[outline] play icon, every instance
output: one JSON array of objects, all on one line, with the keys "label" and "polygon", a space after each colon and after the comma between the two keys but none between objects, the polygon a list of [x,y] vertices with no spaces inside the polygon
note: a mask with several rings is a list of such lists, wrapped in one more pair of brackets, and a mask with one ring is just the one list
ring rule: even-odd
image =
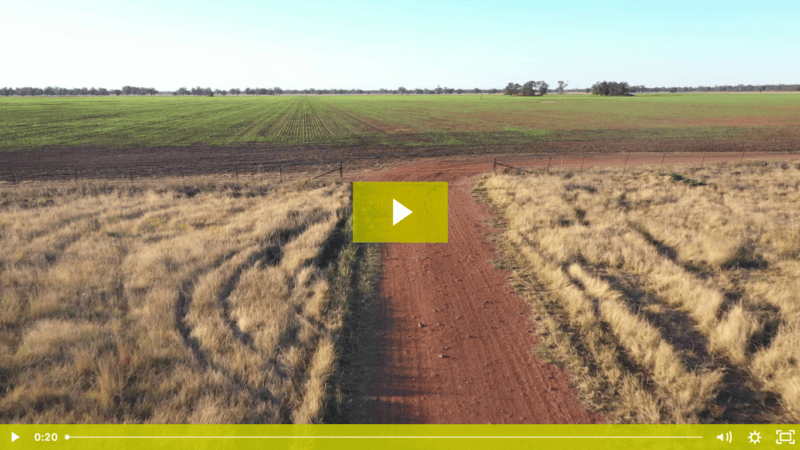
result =
[{"label": "play icon", "polygon": [[20,437],[13,432],[11,432],[11,442],[13,442],[20,438]]},{"label": "play icon", "polygon": [[433,243],[446,243],[448,238],[448,200],[447,183],[441,182],[353,182],[353,242]]},{"label": "play icon", "polygon": [[413,212],[407,208],[396,200],[393,199],[393,226],[405,218]]}]

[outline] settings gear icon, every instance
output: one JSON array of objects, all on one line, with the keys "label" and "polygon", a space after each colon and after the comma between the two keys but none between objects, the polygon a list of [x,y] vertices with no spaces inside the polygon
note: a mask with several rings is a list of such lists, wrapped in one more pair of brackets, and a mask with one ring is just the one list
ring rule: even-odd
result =
[{"label": "settings gear icon", "polygon": [[760,442],[760,439],[761,437],[759,432],[754,431],[749,435],[749,439],[752,444],[756,444]]}]

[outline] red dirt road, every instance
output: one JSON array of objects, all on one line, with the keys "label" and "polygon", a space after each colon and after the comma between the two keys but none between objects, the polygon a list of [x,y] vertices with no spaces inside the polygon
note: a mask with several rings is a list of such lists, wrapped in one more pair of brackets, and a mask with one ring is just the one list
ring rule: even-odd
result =
[{"label": "red dirt road", "polygon": [[[353,176],[355,181],[449,181],[449,242],[445,244],[386,244],[383,251],[384,271],[381,288],[382,314],[379,334],[380,362],[371,389],[370,418],[379,423],[596,423],[604,419],[599,415],[587,413],[568,384],[569,376],[564,371],[533,356],[530,349],[537,344],[529,306],[508,285],[508,272],[493,267],[488,261],[497,257],[495,246],[484,235],[495,230],[485,222],[495,215],[490,207],[473,199],[470,192],[474,175],[493,170],[493,156],[480,158],[457,158],[421,161],[379,172]],[[566,158],[514,155],[498,162],[529,168],[549,164],[554,170],[560,167],[661,164],[663,154],[592,155],[588,161],[579,155]],[[706,156],[695,154],[671,155],[666,164],[740,160],[740,153],[717,153]],[[796,159],[798,155],[769,153],[758,155],[759,159]]]},{"label": "red dirt road", "polygon": [[381,291],[383,304],[380,364],[372,391],[371,416],[379,423],[595,423],[599,419],[587,413],[567,386],[568,377],[563,371],[532,356],[531,349],[536,343],[528,305],[508,286],[508,273],[490,266],[488,259],[497,258],[494,245],[483,235],[494,230],[486,221],[493,216],[490,206],[475,201],[470,194],[472,175],[487,171],[487,163],[449,162],[441,161],[406,165],[369,177],[373,181],[449,181],[449,242],[445,244],[387,244],[384,248],[384,273]]}]

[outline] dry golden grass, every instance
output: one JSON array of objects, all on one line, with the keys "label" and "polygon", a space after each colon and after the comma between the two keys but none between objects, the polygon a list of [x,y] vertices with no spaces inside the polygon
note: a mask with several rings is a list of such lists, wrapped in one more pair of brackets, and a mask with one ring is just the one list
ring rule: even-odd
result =
[{"label": "dry golden grass", "polygon": [[134,185],[118,182],[55,183],[1,188],[0,200],[0,417],[4,423],[304,423],[321,421],[329,378],[336,365],[335,343],[346,305],[329,294],[329,267],[342,243],[333,239],[346,224],[350,189],[340,184],[308,186],[252,182],[236,184],[195,177],[185,181],[141,180]]},{"label": "dry golden grass", "polygon": [[[517,270],[518,288],[535,304],[544,343],[576,373],[576,384],[591,405],[608,412],[612,421],[650,423],[788,421],[800,421],[800,226],[800,164],[753,162],[701,167],[678,167],[666,172],[655,168],[597,169],[585,172],[539,172],[530,175],[496,174],[483,178],[477,186],[508,220],[501,249]],[[565,345],[556,340],[568,338],[570,333],[578,334],[577,344]],[[577,357],[568,355],[577,346]]]}]

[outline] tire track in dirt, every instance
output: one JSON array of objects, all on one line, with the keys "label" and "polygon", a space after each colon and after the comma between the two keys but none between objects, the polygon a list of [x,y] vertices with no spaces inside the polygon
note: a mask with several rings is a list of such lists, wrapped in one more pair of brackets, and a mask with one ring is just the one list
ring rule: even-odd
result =
[{"label": "tire track in dirt", "polygon": [[[381,313],[377,329],[384,330],[376,335],[380,355],[372,385],[368,390],[371,400],[367,413],[371,420],[380,423],[595,423],[604,421],[601,415],[588,413],[578,401],[576,393],[568,387],[569,375],[564,371],[533,356],[530,351],[537,343],[530,308],[509,286],[509,272],[492,267],[488,261],[498,257],[495,245],[484,236],[495,231],[486,221],[496,216],[490,206],[474,200],[470,194],[473,176],[493,170],[493,160],[488,157],[466,157],[421,161],[374,173],[366,173],[351,177],[355,181],[444,181],[449,183],[449,242],[445,244],[383,244],[384,271],[381,287]],[[624,165],[660,164],[664,156],[652,154],[636,154],[635,161],[627,155],[571,155],[556,165],[548,156],[514,155],[504,162],[525,168],[551,165],[551,169]],[[741,153],[718,153],[711,156],[685,154],[667,164],[742,160]],[[756,155],[763,159],[796,159],[796,155],[771,154]]]},{"label": "tire track in dirt", "polygon": [[[220,269],[240,255],[243,250],[238,252],[231,252],[217,259],[208,270],[196,272],[182,283],[175,306],[175,325],[184,344],[201,370],[217,372],[226,378],[235,390],[247,392],[251,398],[263,403],[274,405],[279,411],[280,423],[291,423],[290,410],[286,408],[285,403],[268,388],[253,385],[245,380],[241,375],[223,363],[215,361],[214,354],[202,345],[199,339],[191,335],[194,328],[187,318],[192,307],[193,296],[197,283],[203,276]],[[220,310],[221,317],[229,333],[242,345],[253,352],[262,351],[255,344],[252,336],[241,329],[231,315],[229,298],[238,285],[242,273],[259,262],[266,266],[277,266],[283,257],[283,247],[309,229],[309,227],[326,219],[323,215],[312,216],[312,220],[307,223],[277,231],[270,236],[265,247],[249,254],[243,263],[238,264],[217,293],[216,302]],[[296,334],[299,330],[291,329],[286,331],[280,339],[279,347],[284,347],[286,342],[292,342],[291,335]],[[277,355],[270,357],[270,365],[278,368]],[[279,377],[286,378],[291,376],[280,369],[276,371]],[[254,417],[255,423],[262,423],[263,417]]]},{"label": "tire track in dirt", "polygon": [[[237,286],[242,273],[246,270],[259,262],[266,266],[275,266],[280,263],[283,256],[283,247],[298,236],[307,231],[309,227],[327,218],[319,214],[315,217],[313,213],[310,221],[301,225],[276,231],[268,240],[268,245],[248,255],[244,262],[235,267],[230,275],[217,293],[216,303],[219,308],[222,319],[232,336],[244,345],[253,350],[253,337],[239,328],[237,321],[231,317],[229,298]],[[189,313],[192,306],[193,294],[197,282],[205,275],[221,269],[242,251],[230,253],[219,259],[206,271],[197,271],[190,277],[182,283],[175,307],[175,324],[184,343],[201,367],[205,368],[209,362],[209,356],[204,352],[198,339],[192,336],[193,328],[187,319]]]},{"label": "tire track in dirt", "polygon": [[174,316],[175,326],[185,346],[190,352],[199,366],[204,369],[207,368],[209,360],[205,352],[201,349],[199,340],[192,336],[192,326],[186,319],[191,308],[194,288],[197,281],[204,274],[217,269],[230,260],[235,257],[239,252],[230,252],[216,260],[207,271],[197,270],[189,277],[182,282],[175,304],[174,311]]}]

